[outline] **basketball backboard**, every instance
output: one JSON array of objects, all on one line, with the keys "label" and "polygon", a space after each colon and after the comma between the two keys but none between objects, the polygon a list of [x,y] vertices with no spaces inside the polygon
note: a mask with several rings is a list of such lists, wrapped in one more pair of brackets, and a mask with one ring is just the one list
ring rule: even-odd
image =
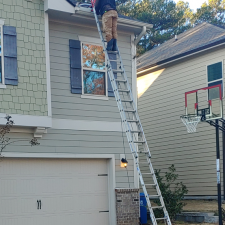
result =
[{"label": "basketball backboard", "polygon": [[222,97],[223,99],[222,90],[222,86],[223,85],[220,84],[209,87],[207,87],[191,91],[185,93],[185,112],[187,116],[200,116],[202,121],[206,120],[209,120],[218,119],[223,117],[223,108]]}]

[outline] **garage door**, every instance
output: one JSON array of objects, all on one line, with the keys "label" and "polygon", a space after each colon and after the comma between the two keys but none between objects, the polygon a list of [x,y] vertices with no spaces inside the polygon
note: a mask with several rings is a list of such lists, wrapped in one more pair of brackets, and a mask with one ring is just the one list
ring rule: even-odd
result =
[{"label": "garage door", "polygon": [[25,159],[3,159],[0,163],[0,224],[5,225],[59,225],[90,224],[94,225],[105,224],[109,224],[109,217],[107,163],[107,160],[95,160],[77,159],[73,160]]}]

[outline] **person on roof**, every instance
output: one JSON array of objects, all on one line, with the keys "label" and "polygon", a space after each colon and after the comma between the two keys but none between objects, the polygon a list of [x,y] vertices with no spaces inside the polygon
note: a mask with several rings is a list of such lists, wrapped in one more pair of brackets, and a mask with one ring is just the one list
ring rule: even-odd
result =
[{"label": "person on roof", "polygon": [[118,13],[117,13],[115,0],[96,0],[95,6],[96,14],[102,16],[103,32],[105,32],[106,36],[107,46],[107,51],[117,51],[117,25]]}]

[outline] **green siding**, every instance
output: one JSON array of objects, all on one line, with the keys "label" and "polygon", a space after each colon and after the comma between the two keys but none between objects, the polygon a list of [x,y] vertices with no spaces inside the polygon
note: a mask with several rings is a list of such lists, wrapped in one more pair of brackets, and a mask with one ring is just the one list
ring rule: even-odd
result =
[{"label": "green siding", "polygon": [[47,101],[46,70],[45,45],[44,5],[43,0],[34,0],[30,2],[25,0],[0,0],[0,17],[5,20],[5,25],[10,26],[15,26],[17,31],[18,75],[19,82],[18,86],[7,85],[7,89],[0,89],[0,113],[29,115],[44,116],[48,116]]}]

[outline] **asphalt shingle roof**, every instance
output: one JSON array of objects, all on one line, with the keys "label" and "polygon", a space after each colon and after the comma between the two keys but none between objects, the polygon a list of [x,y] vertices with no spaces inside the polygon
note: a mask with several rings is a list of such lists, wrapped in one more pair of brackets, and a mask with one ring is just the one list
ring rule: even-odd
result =
[{"label": "asphalt shingle roof", "polygon": [[199,51],[211,45],[219,43],[225,42],[225,29],[205,22],[177,36],[179,38],[176,40],[174,38],[149,51],[137,58],[137,68],[139,72],[147,68],[162,64],[171,60],[177,59],[185,55],[191,54],[191,53]]}]

